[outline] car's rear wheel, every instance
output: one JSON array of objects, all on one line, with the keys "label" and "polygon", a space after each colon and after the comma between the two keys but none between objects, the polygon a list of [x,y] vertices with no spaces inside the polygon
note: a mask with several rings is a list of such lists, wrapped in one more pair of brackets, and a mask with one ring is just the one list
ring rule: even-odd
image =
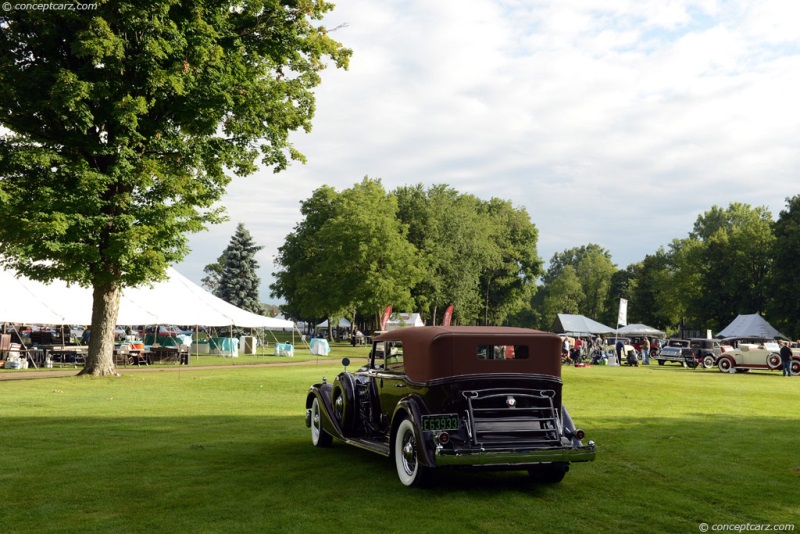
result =
[{"label": "car's rear wheel", "polygon": [[710,369],[714,367],[714,365],[715,361],[713,356],[709,354],[704,357],[702,361],[704,370],[705,369]]},{"label": "car's rear wheel", "polygon": [[405,418],[400,424],[395,435],[394,446],[394,458],[399,479],[405,486],[414,487],[419,487],[424,485],[429,481],[431,468],[421,465],[419,460],[420,456],[420,447],[417,442],[413,424],[409,418]]},{"label": "car's rear wheel", "polygon": [[782,361],[779,354],[772,353],[768,356],[767,361],[768,367],[772,370],[778,370],[782,368]]},{"label": "car's rear wheel", "polygon": [[528,469],[529,475],[536,481],[549,484],[554,484],[562,481],[569,469],[568,463],[562,462],[557,462],[549,464],[544,464],[532,467]]},{"label": "car's rear wheel", "polygon": [[793,360],[791,366],[791,371],[794,376],[800,375],[800,361]]},{"label": "car's rear wheel", "polygon": [[658,360],[658,365],[662,365],[662,367],[665,363],[665,361],[663,360]]},{"label": "car's rear wheel", "polygon": [[726,357],[724,357],[719,359],[717,363],[718,367],[721,372],[730,372],[730,371],[733,366],[733,365],[730,359]]},{"label": "car's rear wheel", "polygon": [[329,447],[332,443],[332,436],[324,430],[321,420],[321,409],[318,399],[314,397],[311,408],[311,434],[312,444],[317,447]]}]

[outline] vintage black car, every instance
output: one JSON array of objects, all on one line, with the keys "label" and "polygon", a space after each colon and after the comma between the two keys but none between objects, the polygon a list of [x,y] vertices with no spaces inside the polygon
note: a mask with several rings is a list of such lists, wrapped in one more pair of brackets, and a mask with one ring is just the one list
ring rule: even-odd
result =
[{"label": "vintage black car", "polygon": [[696,363],[706,369],[712,369],[716,364],[718,359],[721,354],[721,346],[719,340],[702,338],[695,338],[690,340],[690,347]]},{"label": "vintage black car", "polygon": [[310,387],[306,402],[306,420],[314,446],[330,446],[333,438],[386,456],[394,460],[399,478],[405,486],[419,486],[427,482],[434,468],[453,467],[526,470],[537,480],[553,483],[561,481],[572,463],[594,460],[596,452],[594,441],[583,446],[584,432],[576,428],[567,410],[562,404],[561,341],[557,335],[527,329],[500,327],[418,327],[395,330],[374,338],[368,364],[354,372],[345,370],[330,383],[325,380]]}]

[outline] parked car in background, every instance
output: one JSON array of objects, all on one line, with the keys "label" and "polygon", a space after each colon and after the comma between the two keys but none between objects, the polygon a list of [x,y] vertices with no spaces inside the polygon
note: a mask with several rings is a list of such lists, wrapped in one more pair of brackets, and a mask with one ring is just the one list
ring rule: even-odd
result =
[{"label": "parked car in background", "polygon": [[631,343],[631,339],[628,337],[610,337],[605,340],[606,345],[604,346],[604,350],[607,354],[612,353],[616,356],[616,345],[617,341],[622,341],[623,347],[622,361],[617,362],[621,364],[624,362],[626,357],[632,353],[639,359],[639,353]]},{"label": "parked car in background", "polygon": [[719,340],[722,352],[738,348],[743,345],[747,345],[753,347],[772,351],[778,353],[781,347],[775,339],[767,339],[755,337],[730,337]]},{"label": "parked car in background", "polygon": [[305,400],[306,424],[311,430],[311,443],[317,447],[330,446],[334,438],[393,459],[400,482],[407,486],[423,485],[436,468],[520,469],[542,482],[555,483],[561,481],[572,463],[595,460],[595,442],[582,443],[584,432],[576,427],[562,401],[561,360],[561,339],[554,334],[518,328],[496,327],[418,327],[399,329],[381,334],[374,339],[367,365],[352,373],[346,369],[330,383],[325,379],[311,386]]},{"label": "parked car in background", "polygon": [[124,326],[119,326],[119,325],[115,327],[115,340],[124,340],[126,337],[126,330]]},{"label": "parked car in background", "polygon": [[[175,337],[183,335],[181,331],[178,327],[169,325],[158,325],[158,337]],[[149,334],[153,334],[156,329],[156,325],[149,325],[144,327],[140,327],[139,331],[139,335],[143,337],[144,335]]]},{"label": "parked car in background", "polygon": [[[748,371],[752,369],[773,370],[782,370],[782,362],[779,353],[766,348],[762,345],[740,343],[738,348],[731,348],[720,355],[717,361],[717,365],[720,371],[725,372],[741,372]],[[791,363],[792,374],[800,374],[800,356],[793,355],[792,364]]]},{"label": "parked car in background", "polygon": [[722,352],[720,342],[714,339],[698,338],[694,338],[690,340],[690,346],[696,365],[701,365],[704,369],[709,369],[713,368]]},{"label": "parked car in background", "polygon": [[672,338],[666,340],[665,344],[654,357],[660,366],[668,362],[678,363],[685,367],[690,366],[694,366],[695,362],[694,354],[691,345],[691,341],[687,339],[678,339]]},{"label": "parked car in background", "polygon": [[70,327],[70,335],[72,338],[76,338],[80,339],[82,336],[85,329],[85,327],[83,326],[77,325],[73,325],[71,326]]}]

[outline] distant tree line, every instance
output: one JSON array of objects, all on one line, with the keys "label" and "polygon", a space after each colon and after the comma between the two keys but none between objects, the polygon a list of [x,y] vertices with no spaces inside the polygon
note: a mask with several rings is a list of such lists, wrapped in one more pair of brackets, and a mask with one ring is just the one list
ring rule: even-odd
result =
[{"label": "distant tree line", "polygon": [[621,270],[614,264],[610,252],[592,243],[553,254],[546,271],[537,253],[538,232],[525,209],[500,199],[483,200],[445,185],[401,187],[387,192],[379,180],[367,178],[343,192],[324,185],[301,204],[302,219],[279,248],[271,294],[287,303],[280,307],[289,318],[309,321],[345,317],[356,323],[376,324],[383,309],[391,303],[396,311],[420,312],[427,324],[438,324],[447,305],[455,305],[454,324],[505,325],[550,329],[558,313],[582,314],[615,327],[621,298],[628,299],[628,323],[644,323],[671,333],[682,326],[718,332],[740,313],[760,313],[787,336],[800,337],[800,195],[788,199],[776,222],[767,208],[732,202],[727,208],[715,206],[699,216],[686,237],[676,239]]},{"label": "distant tree line", "polygon": [[800,334],[800,195],[787,199],[787,205],[775,222],[766,207],[753,207],[740,203],[732,203],[725,209],[715,206],[699,216],[687,236],[660,247],[641,261],[619,270],[613,263],[609,252],[594,244],[567,250],[554,255],[536,293],[527,309],[511,318],[511,322],[549,329],[558,313],[576,313],[586,315],[610,326],[616,326],[620,298],[628,299],[628,323],[642,323],[673,333],[681,326],[717,332],[726,326],[739,314],[760,313],[784,334],[796,339]]}]

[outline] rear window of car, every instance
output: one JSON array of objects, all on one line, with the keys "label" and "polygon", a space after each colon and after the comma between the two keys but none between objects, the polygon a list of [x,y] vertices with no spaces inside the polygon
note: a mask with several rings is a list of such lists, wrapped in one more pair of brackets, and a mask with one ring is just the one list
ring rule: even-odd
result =
[{"label": "rear window of car", "polygon": [[529,347],[526,345],[478,345],[476,348],[476,354],[478,359],[498,360],[525,359],[529,359]]}]

